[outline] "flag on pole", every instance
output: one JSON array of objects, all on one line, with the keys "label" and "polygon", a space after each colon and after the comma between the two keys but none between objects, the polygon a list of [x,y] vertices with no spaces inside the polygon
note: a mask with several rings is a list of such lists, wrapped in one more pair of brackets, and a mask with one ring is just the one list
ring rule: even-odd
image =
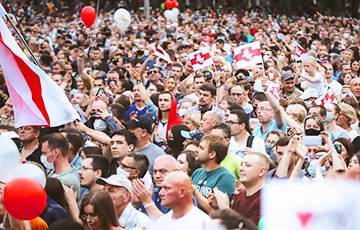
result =
[{"label": "flag on pole", "polygon": [[[62,89],[38,66],[31,62],[18,45],[15,40],[3,19],[0,16],[0,64],[2,68],[9,93],[12,98],[15,122],[15,127],[20,127],[26,125],[54,127],[62,125],[73,121],[80,118],[79,116],[69,101]],[[5,16],[1,5],[1,16]]]},{"label": "flag on pole", "polygon": [[170,56],[163,48],[159,45],[156,49],[154,53],[155,56],[159,57],[159,58],[164,60],[168,63],[172,63]]},{"label": "flag on pole", "polygon": [[256,41],[258,42],[254,42],[243,45],[236,48],[235,48],[234,52],[236,63],[238,69],[243,68],[245,68],[252,65],[261,64],[263,63],[262,57],[261,53],[260,42]]},{"label": "flag on pole", "polygon": [[208,49],[204,47],[203,47],[198,50],[188,55],[188,58],[190,61],[194,70],[195,71],[199,70],[208,66],[210,66],[213,64],[213,60],[210,54]]},{"label": "flag on pole", "polygon": [[305,50],[297,41],[293,40],[291,44],[292,47],[294,51],[295,56],[299,58],[300,57],[305,53]]}]

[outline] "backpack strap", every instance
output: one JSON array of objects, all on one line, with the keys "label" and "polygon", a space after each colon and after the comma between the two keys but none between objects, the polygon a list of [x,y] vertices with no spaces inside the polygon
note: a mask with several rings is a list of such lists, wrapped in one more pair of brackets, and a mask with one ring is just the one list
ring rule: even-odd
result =
[{"label": "backpack strap", "polygon": [[247,140],[246,147],[251,148],[253,143],[253,141],[255,137],[251,135],[247,138]]}]

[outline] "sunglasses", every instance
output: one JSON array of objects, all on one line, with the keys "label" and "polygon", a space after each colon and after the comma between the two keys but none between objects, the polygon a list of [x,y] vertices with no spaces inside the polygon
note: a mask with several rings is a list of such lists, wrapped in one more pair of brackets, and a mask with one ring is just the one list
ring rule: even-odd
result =
[{"label": "sunglasses", "polygon": [[160,72],[154,71],[149,71],[148,74],[156,74]]}]

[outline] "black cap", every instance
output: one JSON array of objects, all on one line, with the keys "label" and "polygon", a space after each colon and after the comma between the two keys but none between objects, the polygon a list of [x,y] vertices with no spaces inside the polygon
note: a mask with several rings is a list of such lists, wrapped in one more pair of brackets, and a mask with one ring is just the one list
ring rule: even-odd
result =
[{"label": "black cap", "polygon": [[128,129],[132,129],[139,128],[146,129],[149,134],[151,134],[153,130],[153,124],[155,123],[153,118],[149,115],[148,114],[144,115],[126,122],[125,123],[125,127]]}]

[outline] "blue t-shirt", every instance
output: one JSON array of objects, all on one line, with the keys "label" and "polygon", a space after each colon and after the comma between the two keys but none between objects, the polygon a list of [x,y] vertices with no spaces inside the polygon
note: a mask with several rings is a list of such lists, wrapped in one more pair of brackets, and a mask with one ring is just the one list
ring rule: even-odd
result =
[{"label": "blue t-shirt", "polygon": [[253,131],[253,136],[257,136],[262,138],[265,142],[267,134],[273,130],[279,129],[285,132],[287,132],[287,125],[285,121],[282,122],[282,127],[278,127],[277,123],[275,119],[273,119],[270,123],[270,124],[266,130],[262,131],[262,124],[261,124],[256,128]]}]

